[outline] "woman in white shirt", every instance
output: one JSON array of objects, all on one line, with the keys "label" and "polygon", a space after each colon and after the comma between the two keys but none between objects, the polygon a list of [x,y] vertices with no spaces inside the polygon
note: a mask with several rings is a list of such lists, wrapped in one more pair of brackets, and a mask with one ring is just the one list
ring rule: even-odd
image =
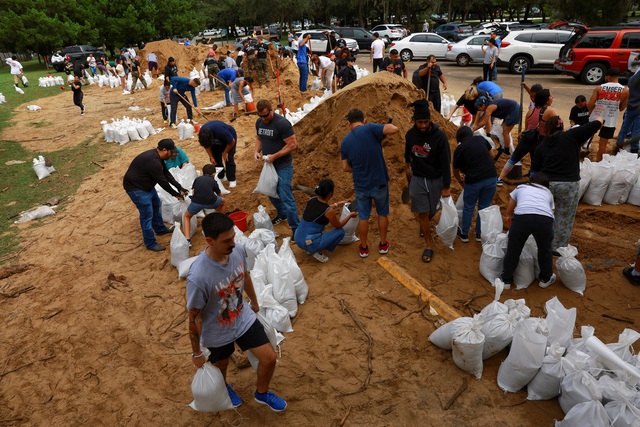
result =
[{"label": "woman in white shirt", "polygon": [[509,227],[508,245],[504,260],[501,278],[505,284],[513,284],[513,275],[518,265],[521,252],[529,236],[533,235],[538,248],[538,261],[540,269],[539,280],[539,287],[546,288],[555,282],[556,277],[553,273],[552,252],[554,213],[555,206],[553,196],[549,188],[549,179],[543,172],[538,172],[530,178],[530,183],[521,185],[511,192],[506,212]]}]

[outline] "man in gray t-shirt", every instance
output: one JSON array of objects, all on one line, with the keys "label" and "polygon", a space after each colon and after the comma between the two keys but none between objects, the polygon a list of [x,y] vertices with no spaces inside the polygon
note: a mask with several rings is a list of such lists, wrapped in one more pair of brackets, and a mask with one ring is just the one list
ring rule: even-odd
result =
[{"label": "man in gray t-shirt", "polygon": [[[259,361],[257,385],[254,395],[256,402],[267,405],[274,411],[283,411],[287,405],[285,401],[268,390],[269,383],[275,369],[276,355],[265,332],[264,327],[255,315],[259,310],[258,302],[249,273],[246,269],[246,250],[241,246],[235,247],[233,221],[223,213],[211,213],[202,220],[202,227],[208,246],[197,258],[191,266],[187,279],[187,307],[189,311],[189,332],[192,348],[192,362],[198,368],[202,367],[206,360],[201,351],[201,344],[211,351],[208,361],[221,370],[225,383],[229,357],[234,353],[234,342],[244,351],[250,350]],[[243,400],[233,391],[231,385],[227,384],[227,391],[234,407],[241,405]],[[244,290],[250,299],[250,309],[244,301],[243,296]]]}]

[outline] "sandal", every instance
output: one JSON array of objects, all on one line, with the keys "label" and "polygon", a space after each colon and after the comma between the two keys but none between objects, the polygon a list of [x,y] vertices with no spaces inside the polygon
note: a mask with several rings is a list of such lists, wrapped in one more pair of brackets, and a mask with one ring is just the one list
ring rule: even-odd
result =
[{"label": "sandal", "polygon": [[422,254],[422,261],[425,263],[430,263],[432,259],[434,254],[432,249],[425,249]]}]

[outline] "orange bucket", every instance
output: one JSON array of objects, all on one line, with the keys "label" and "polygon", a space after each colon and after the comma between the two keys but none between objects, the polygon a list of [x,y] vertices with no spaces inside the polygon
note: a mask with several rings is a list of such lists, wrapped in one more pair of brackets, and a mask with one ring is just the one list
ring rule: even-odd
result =
[{"label": "orange bucket", "polygon": [[253,113],[257,112],[256,106],[254,102],[246,102],[245,105],[245,109],[247,113]]},{"label": "orange bucket", "polygon": [[199,132],[199,131],[201,127],[199,124],[195,124],[194,127],[195,132]]},{"label": "orange bucket", "polygon": [[232,219],[235,225],[244,233],[247,229],[247,219],[248,215],[246,212],[238,211],[236,212],[231,213],[227,216]]}]

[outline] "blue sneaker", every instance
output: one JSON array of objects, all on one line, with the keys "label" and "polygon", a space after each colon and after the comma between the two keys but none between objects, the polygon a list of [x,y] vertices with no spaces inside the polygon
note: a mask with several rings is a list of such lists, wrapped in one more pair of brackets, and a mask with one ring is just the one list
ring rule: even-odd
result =
[{"label": "blue sneaker", "polygon": [[226,384],[227,391],[231,401],[234,408],[238,407],[243,403],[241,398],[237,395],[230,384]]},{"label": "blue sneaker", "polygon": [[254,395],[255,401],[261,404],[267,405],[274,411],[278,412],[282,411],[286,408],[287,404],[285,401],[273,393],[269,391],[263,394],[259,393],[256,391]]}]

